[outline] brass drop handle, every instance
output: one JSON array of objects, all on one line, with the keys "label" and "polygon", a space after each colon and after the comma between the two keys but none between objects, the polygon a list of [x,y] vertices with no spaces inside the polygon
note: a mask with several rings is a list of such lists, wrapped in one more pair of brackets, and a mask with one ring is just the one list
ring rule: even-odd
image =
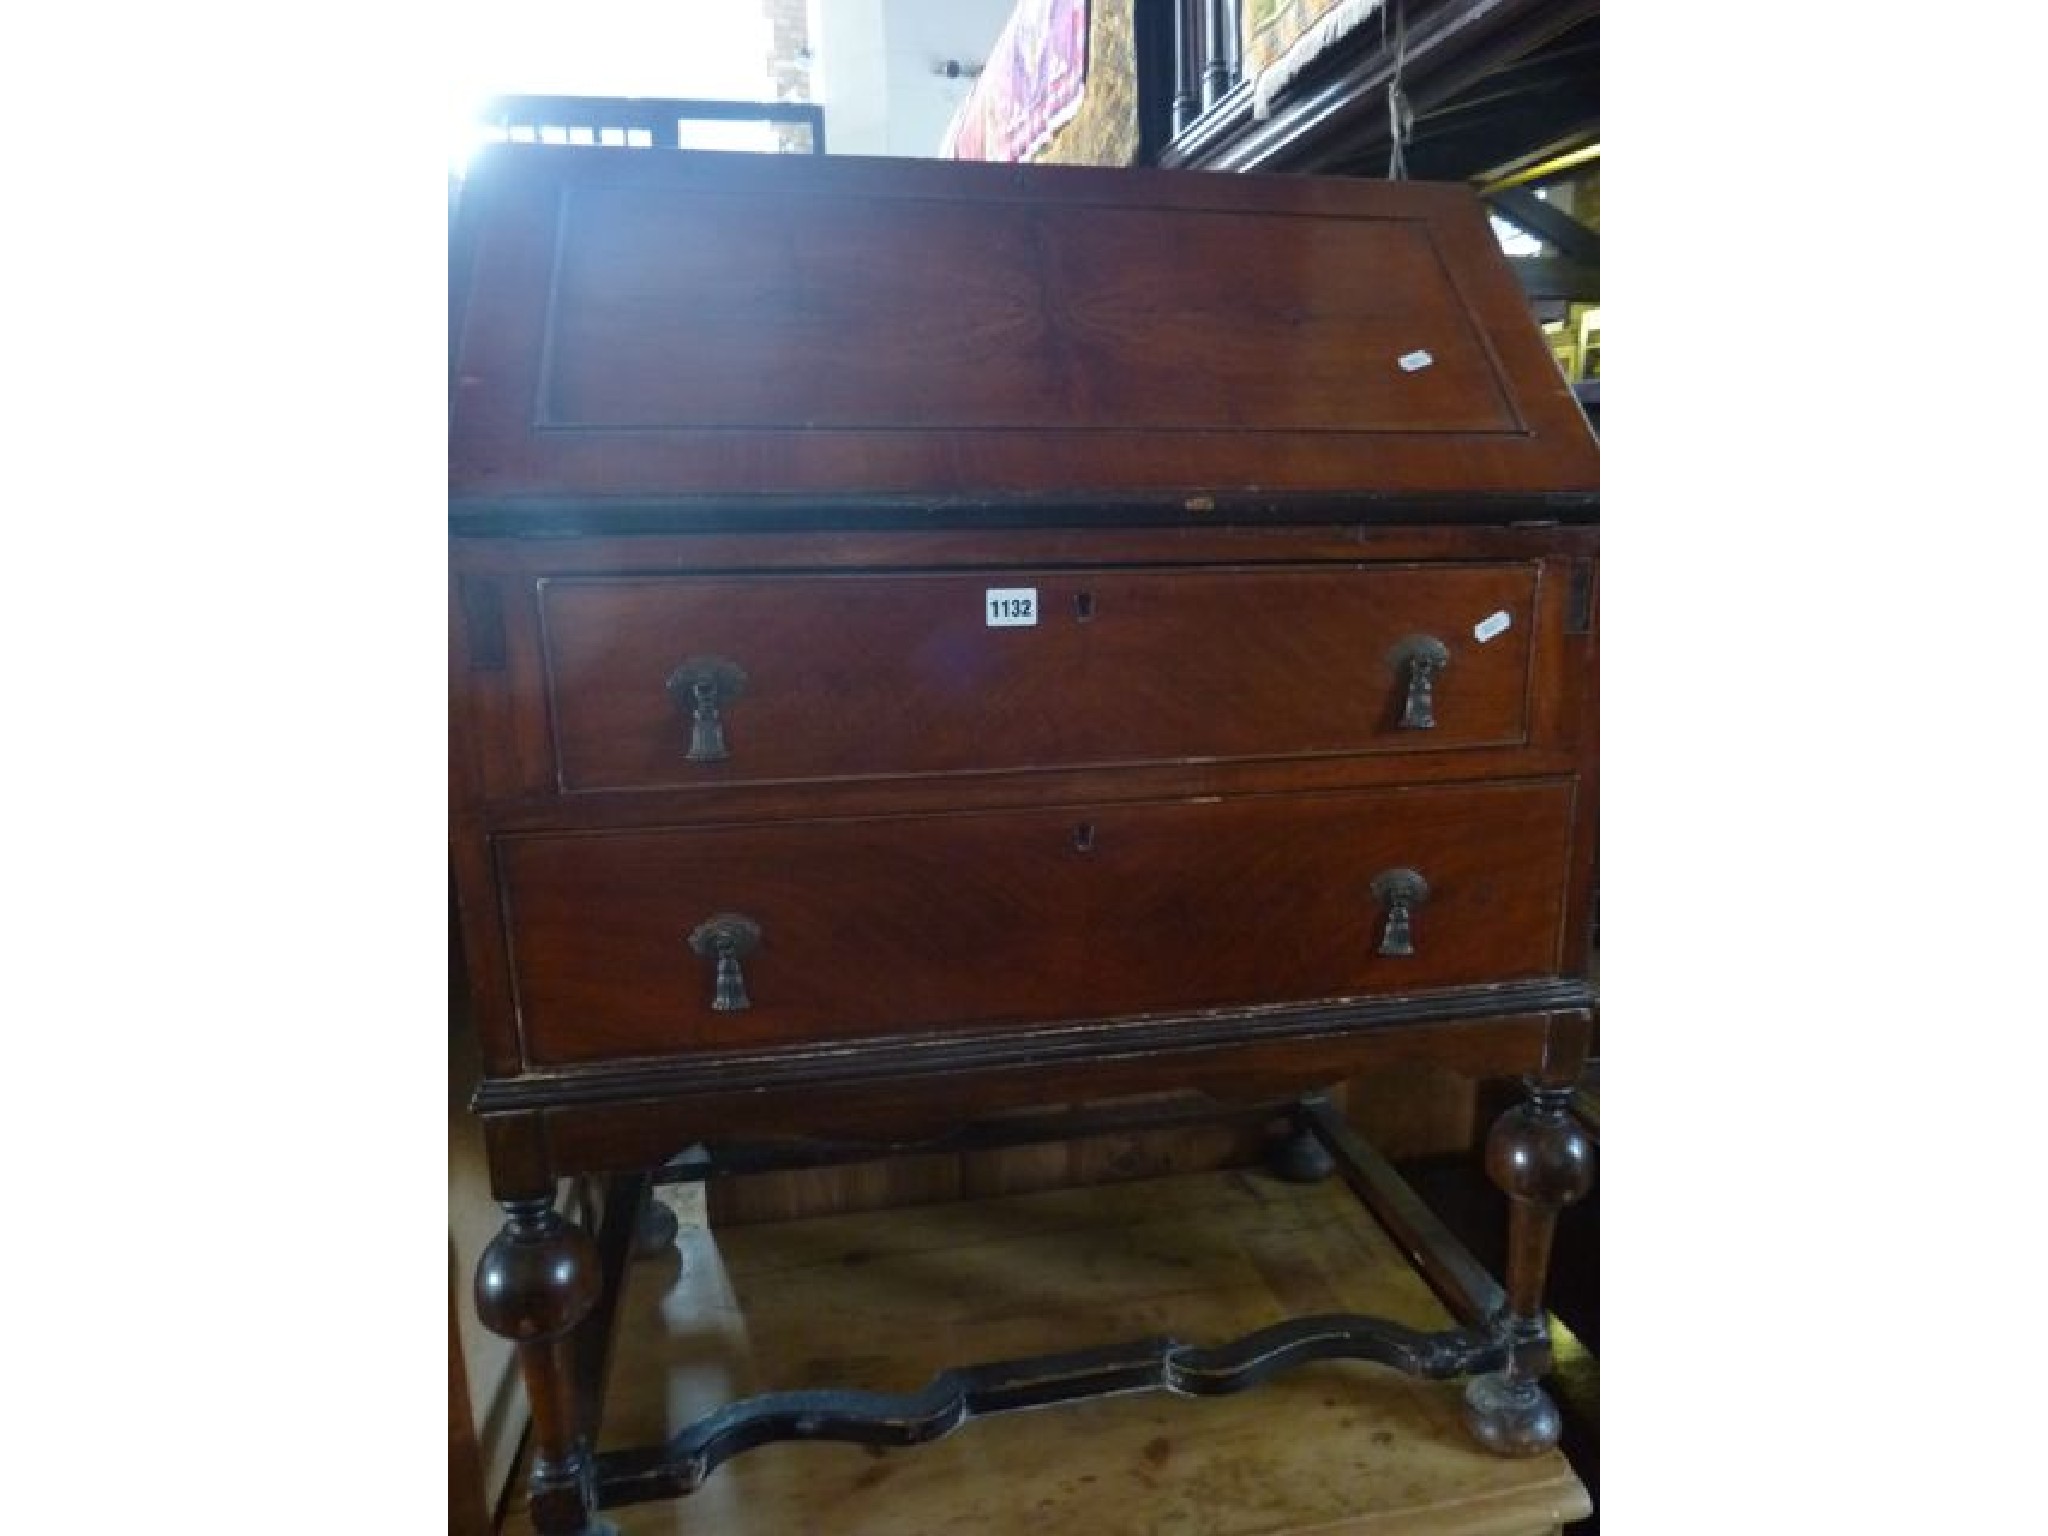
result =
[{"label": "brass drop handle", "polygon": [[1389,662],[1406,690],[1398,726],[1404,729],[1433,729],[1436,724],[1433,709],[1435,680],[1449,662],[1449,651],[1444,642],[1430,635],[1411,635],[1399,642],[1389,656]]},{"label": "brass drop handle", "polygon": [[747,680],[742,668],[723,658],[713,656],[688,659],[669,676],[666,687],[679,709],[688,710],[691,721],[691,738],[686,760],[697,762],[719,761],[729,757],[720,709],[744,692]]},{"label": "brass drop handle", "polygon": [[761,930],[758,924],[741,914],[723,913],[711,917],[697,927],[690,936],[690,946],[699,956],[713,960],[715,965],[712,1007],[714,1011],[742,1011],[751,1008],[740,961],[759,947]]},{"label": "brass drop handle", "polygon": [[1429,896],[1429,885],[1420,873],[1410,868],[1403,867],[1383,871],[1372,880],[1371,891],[1385,909],[1384,924],[1377,951],[1380,956],[1405,957],[1415,955],[1412,929],[1413,910],[1425,903]]}]

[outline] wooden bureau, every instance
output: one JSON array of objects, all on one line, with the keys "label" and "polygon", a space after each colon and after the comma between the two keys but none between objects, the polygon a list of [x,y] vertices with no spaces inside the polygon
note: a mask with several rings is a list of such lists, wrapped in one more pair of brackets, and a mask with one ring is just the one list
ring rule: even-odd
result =
[{"label": "wooden bureau", "polygon": [[[597,1508],[689,1490],[726,1457],[772,1438],[928,1439],[971,1415],[1138,1386],[1233,1391],[1300,1360],[1343,1354],[1470,1380],[1470,1423],[1494,1449],[1525,1453],[1555,1442],[1540,1294],[1554,1212],[1588,1187],[1591,1152],[1563,1109],[1586,1050],[1595,781],[1596,450],[1472,198],[1460,187],[504,145],[482,157],[462,195],[451,439],[451,854],[486,1075],[477,1095],[506,1226],[478,1271],[483,1321],[518,1342],[536,1423],[533,1518],[549,1534],[599,1529]],[[804,1392],[747,1401],[642,1452],[592,1455],[594,1398],[636,1181],[689,1148],[827,1142],[897,1146],[1034,1109],[1173,1092],[1224,1107],[1278,1105],[1408,1243],[1462,1324],[1427,1336],[1355,1316],[1288,1320],[1241,1341],[1153,1342],[954,1372],[914,1399]],[[1485,1277],[1314,1094],[1343,1077],[1399,1060],[1529,1080],[1529,1098],[1495,1127],[1487,1157],[1514,1213],[1505,1286]],[[619,1175],[604,1244],[553,1209],[559,1179]]]}]

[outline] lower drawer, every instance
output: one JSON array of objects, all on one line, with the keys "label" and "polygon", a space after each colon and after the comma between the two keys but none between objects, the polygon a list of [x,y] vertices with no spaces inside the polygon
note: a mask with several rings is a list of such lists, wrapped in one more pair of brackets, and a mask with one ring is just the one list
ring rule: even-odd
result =
[{"label": "lower drawer", "polygon": [[498,842],[520,1022],[529,1064],[535,1066],[919,1031],[1314,1000],[1556,973],[1573,788],[1560,783],[1404,789],[628,832],[523,835]]}]

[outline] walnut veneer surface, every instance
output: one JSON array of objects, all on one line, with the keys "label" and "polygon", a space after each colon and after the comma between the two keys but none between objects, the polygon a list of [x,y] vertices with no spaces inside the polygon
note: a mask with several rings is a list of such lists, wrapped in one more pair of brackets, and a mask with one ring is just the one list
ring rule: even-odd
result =
[{"label": "walnut veneer surface", "polygon": [[[1458,187],[508,146],[485,155],[463,193],[464,298],[451,412],[451,848],[486,1075],[478,1096],[508,1230],[479,1290],[488,1321],[522,1342],[537,1421],[536,1517],[547,1530],[586,1528],[590,1437],[565,1386],[597,1282],[582,1234],[539,1209],[560,1176],[653,1167],[698,1142],[942,1136],[995,1111],[1183,1089],[1228,1104],[1282,1101],[1382,1063],[1413,1062],[1568,1086],[1584,1053],[1595,780],[1595,448],[1471,196]],[[1552,1210],[1570,1178],[1525,1183],[1507,1294],[1529,1344]],[[1503,1167],[1572,1164],[1543,1100]]]}]

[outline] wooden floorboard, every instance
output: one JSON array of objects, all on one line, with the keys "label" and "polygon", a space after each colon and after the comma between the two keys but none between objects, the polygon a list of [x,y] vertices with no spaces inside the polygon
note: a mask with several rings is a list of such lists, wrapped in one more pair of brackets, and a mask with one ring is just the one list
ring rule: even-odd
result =
[{"label": "wooden floorboard", "polygon": [[[914,1390],[942,1368],[1163,1335],[1211,1345],[1296,1314],[1352,1309],[1431,1329],[1449,1324],[1438,1301],[1340,1182],[1291,1186],[1260,1173],[1235,1171],[733,1228],[713,1240],[693,1186],[664,1190],[685,1220],[676,1253],[634,1265],[621,1305],[603,1446],[657,1441],[721,1402],[762,1390],[827,1386]],[[937,1444],[885,1452],[834,1444],[777,1444],[738,1457],[687,1499],[612,1512],[623,1536],[925,1536],[1038,1532],[1194,1536],[1539,1536],[1588,1513],[1587,1493],[1561,1455],[1506,1461],[1476,1449],[1460,1422],[1458,1384],[1419,1382],[1370,1363],[1327,1362],[1300,1368],[1244,1395],[1206,1400],[1143,1394],[974,1421]],[[528,1536],[523,1510],[515,1508],[506,1529]]]}]

